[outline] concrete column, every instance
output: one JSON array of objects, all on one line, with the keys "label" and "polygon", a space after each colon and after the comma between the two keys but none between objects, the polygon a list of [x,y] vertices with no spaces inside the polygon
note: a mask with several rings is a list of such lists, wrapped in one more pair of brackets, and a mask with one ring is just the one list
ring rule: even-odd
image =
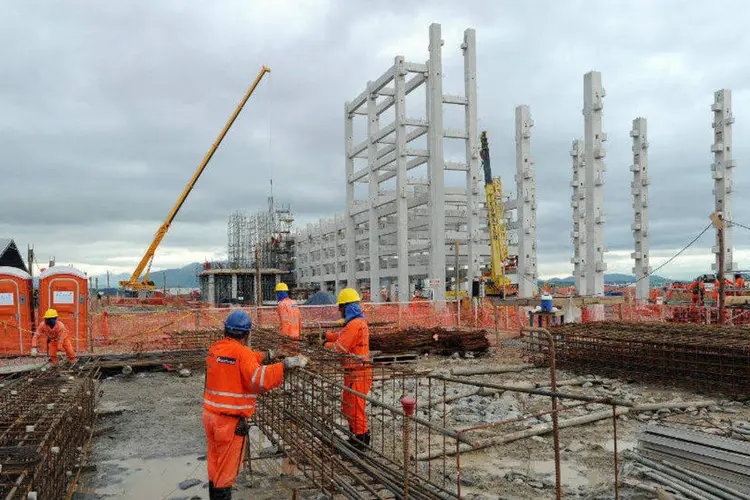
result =
[{"label": "concrete column", "polygon": [[632,227],[634,238],[634,253],[631,255],[635,262],[633,272],[636,278],[636,299],[646,301],[649,297],[649,275],[651,271],[649,264],[648,217],[648,186],[650,182],[648,174],[648,157],[647,122],[645,118],[640,117],[633,120],[633,126],[630,134],[633,141],[632,149],[633,155],[633,164],[631,168],[634,177],[631,186],[631,191],[633,198],[634,220]]},{"label": "concrete column", "polygon": [[606,249],[604,242],[604,235],[605,213],[603,205],[603,190],[606,152],[602,144],[606,139],[606,134],[602,132],[602,119],[603,99],[605,93],[601,83],[601,72],[592,71],[584,75],[584,107],[583,111],[585,124],[585,175],[586,203],[585,218],[586,240],[586,291],[589,296],[602,296],[604,292],[604,274],[606,267],[603,256]]},{"label": "concrete column", "polygon": [[518,282],[519,298],[533,297],[537,292],[536,222],[535,172],[534,165],[530,150],[530,130],[533,125],[528,105],[517,106],[515,111],[516,123],[516,169],[518,224],[519,222],[518,237]]},{"label": "concrete column", "polygon": [[430,242],[428,274],[430,280],[436,280],[437,285],[433,287],[433,298],[437,301],[445,301],[446,260],[445,254],[446,234],[445,220],[444,143],[443,99],[442,70],[442,49],[441,26],[434,22],[429,29],[429,54],[427,82],[427,114],[429,122],[427,140],[429,158],[428,162],[430,193],[428,206],[429,212],[429,224]]},{"label": "concrete column", "polygon": [[351,180],[354,170],[354,161],[351,150],[353,145],[353,116],[348,110],[350,102],[346,102],[344,107],[345,115],[345,144],[346,198],[347,208],[345,213],[346,223],[346,249],[347,253],[346,258],[347,265],[346,274],[348,287],[356,287],[356,268],[355,261],[356,257],[355,244],[355,230],[354,217],[350,214],[354,204],[354,184]]},{"label": "concrete column", "polygon": [[369,219],[369,233],[370,293],[372,302],[380,302],[380,292],[379,232],[377,210],[377,204],[379,193],[378,169],[376,164],[378,160],[377,135],[379,131],[379,116],[377,112],[377,95],[373,88],[373,82],[368,82],[367,112],[368,116],[368,145],[367,149],[369,173],[368,184],[369,203],[370,205],[368,213]]},{"label": "concrete column", "polygon": [[408,249],[408,206],[407,202],[408,182],[407,161],[405,84],[407,72],[405,66],[405,62],[403,56],[397,56],[395,59],[394,88],[395,138],[396,192],[396,222],[397,226],[396,235],[396,254],[398,261],[398,269],[397,269],[399,289],[398,301],[408,301],[409,266]]},{"label": "concrete column", "polygon": [[586,295],[585,270],[585,223],[584,219],[585,209],[584,170],[584,148],[581,140],[575,139],[572,144],[571,153],[573,168],[573,179],[571,184],[573,189],[571,204],[573,211],[573,230],[571,234],[573,245],[573,257],[571,261],[574,265],[573,275],[577,294],[582,296]]},{"label": "concrete column", "polygon": [[208,295],[207,300],[208,303],[214,306],[216,305],[215,277],[215,274],[208,274],[208,282],[207,291]]},{"label": "concrete column", "polygon": [[474,29],[467,29],[464,33],[464,39],[462,47],[464,58],[464,74],[466,103],[465,108],[466,146],[466,160],[467,168],[466,179],[468,275],[470,279],[480,277],[479,240],[479,202],[478,198],[479,190],[478,182],[479,178],[479,144],[477,128],[477,94],[476,71],[476,33]]},{"label": "concrete column", "polygon": [[[714,181],[715,210],[722,212],[724,220],[733,221],[733,202],[732,198],[733,186],[733,171],[737,161],[732,159],[732,125],[734,121],[732,110],[732,95],[730,89],[721,89],[714,93],[715,100],[712,106],[713,116],[714,142],[711,149],[714,154],[714,162],[711,167]],[[724,231],[724,245],[725,249],[724,262],[724,273],[732,273],[736,268],[733,262],[733,232],[731,224],[726,224]],[[712,266],[713,270],[719,270],[719,245],[718,240],[712,250],[715,255],[715,262]]]},{"label": "concrete column", "polygon": [[231,277],[231,298],[233,299],[237,299],[238,297],[238,277],[236,274],[232,274]]}]

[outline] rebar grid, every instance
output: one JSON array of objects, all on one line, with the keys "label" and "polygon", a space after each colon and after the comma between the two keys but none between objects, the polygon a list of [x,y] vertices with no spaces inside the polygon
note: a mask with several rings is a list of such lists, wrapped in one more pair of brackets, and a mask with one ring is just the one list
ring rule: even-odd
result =
[{"label": "rebar grid", "polygon": [[[446,475],[437,474],[433,465],[421,466],[415,457],[434,443],[440,443],[455,448],[457,440],[467,443],[456,431],[443,427],[445,409],[433,409],[409,416],[402,408],[401,399],[408,396],[419,402],[425,391],[431,394],[429,381],[424,373],[387,366],[371,366],[373,382],[369,395],[360,394],[344,385],[344,376],[355,377],[362,368],[361,359],[332,352],[319,345],[296,341],[270,331],[254,331],[251,337],[252,347],[257,350],[280,348],[290,353],[303,353],[312,360],[306,369],[287,372],[282,387],[260,397],[253,418],[265,436],[283,449],[287,456],[318,489],[331,495],[342,494],[348,498],[410,498],[421,499],[456,498],[457,492],[456,483]],[[345,390],[365,398],[368,404],[368,416],[371,444],[365,452],[356,448],[342,406],[342,394]],[[442,468],[457,460],[442,458]],[[359,363],[359,368],[350,367],[354,362]],[[406,466],[410,474],[403,474]],[[409,432],[404,432],[405,421]]]},{"label": "rebar grid", "polygon": [[85,368],[81,370],[69,371],[54,368],[45,372],[37,372],[2,380],[0,386],[0,498],[6,499],[25,498],[28,492],[37,492],[37,498],[59,498],[64,492],[74,467],[79,464],[83,444],[90,435],[94,414],[94,379],[96,371]]},{"label": "rebar grid", "polygon": [[[556,341],[556,354],[558,366],[569,369],[614,376],[623,376],[681,386],[696,390],[741,395],[746,395],[750,387],[750,330],[738,327],[692,324],[667,324],[601,322],[597,323],[561,325],[551,329]],[[548,355],[546,340],[534,333],[523,338],[532,361],[543,364],[547,363]]]}]

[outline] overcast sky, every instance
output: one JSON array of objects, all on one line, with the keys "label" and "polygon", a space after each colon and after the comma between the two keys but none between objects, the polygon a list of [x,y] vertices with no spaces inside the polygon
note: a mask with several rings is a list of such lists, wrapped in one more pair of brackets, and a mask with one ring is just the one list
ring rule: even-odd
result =
[{"label": "overcast sky", "polygon": [[[0,18],[0,215],[0,236],[14,238],[22,250],[34,243],[40,264],[50,255],[92,273],[131,271],[231,112],[264,63],[274,70],[250,101],[183,208],[157,254],[153,268],[173,267],[226,255],[226,219],[234,209],[264,209],[272,171],[276,201],[290,204],[301,224],[344,210],[343,106],[403,54],[410,62],[426,61],[429,23],[443,24],[445,93],[463,93],[462,57],[459,48],[465,27],[477,30],[479,127],[490,132],[495,173],[503,176],[506,188],[514,188],[514,106],[528,103],[533,117],[532,149],[537,171],[539,269],[542,277],[570,275],[570,142],[583,135],[582,99],[583,73],[601,70],[605,90],[604,129],[608,134],[605,187],[607,260],[611,272],[630,272],[632,207],[630,202],[631,122],[637,116],[648,117],[652,267],[657,266],[701,231],[713,206],[711,106],[715,89],[734,90],[735,220],[749,226],[750,153],[750,71],[748,64],[750,3],[725,0],[719,10],[708,2],[686,1],[389,1],[141,1],[69,1],[64,2],[4,1]],[[658,274],[684,278],[708,270],[712,260],[710,231],[692,250]],[[750,266],[750,231],[737,228],[733,242],[739,267]]]}]

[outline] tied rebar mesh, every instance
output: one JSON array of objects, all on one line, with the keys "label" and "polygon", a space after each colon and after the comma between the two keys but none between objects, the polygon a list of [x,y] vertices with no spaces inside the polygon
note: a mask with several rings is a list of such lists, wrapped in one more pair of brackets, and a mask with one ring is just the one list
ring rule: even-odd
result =
[{"label": "tied rebar mesh", "polygon": [[[559,367],[568,369],[670,384],[701,391],[746,395],[750,389],[750,328],[694,324],[671,324],[604,322],[582,324],[569,324],[550,328],[556,340],[556,359]],[[533,334],[525,337],[525,345],[533,362],[547,363],[547,353],[546,340]]]},{"label": "tied rebar mesh", "polygon": [[94,371],[85,368],[74,372],[56,369],[5,378],[0,383],[0,499],[25,499],[27,493],[33,491],[37,493],[37,498],[59,498],[63,495],[72,476],[72,471],[81,462],[84,443],[89,439],[94,418]]}]

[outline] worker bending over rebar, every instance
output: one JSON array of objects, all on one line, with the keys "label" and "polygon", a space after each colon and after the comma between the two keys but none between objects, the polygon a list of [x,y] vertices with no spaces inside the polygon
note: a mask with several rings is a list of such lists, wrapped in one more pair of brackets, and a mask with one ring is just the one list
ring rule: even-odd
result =
[{"label": "worker bending over rebar", "polygon": [[249,427],[247,421],[254,414],[257,395],[280,386],[286,371],[305,367],[309,359],[301,355],[286,358],[281,362],[263,365],[280,356],[280,352],[275,351],[255,352],[246,346],[252,325],[250,317],[245,311],[237,310],[229,314],[224,324],[225,338],[212,344],[206,359],[206,378],[203,405],[203,420],[208,443],[208,452],[207,456],[210,500],[231,500],[231,490],[242,464]]},{"label": "worker bending over rebar", "polygon": [[44,315],[44,321],[32,336],[31,345],[31,356],[38,356],[38,347],[39,337],[43,336],[47,338],[47,342],[49,361],[54,365],[58,364],[57,352],[60,346],[65,351],[67,359],[70,363],[76,363],[77,359],[72,342],[65,326],[58,318],[58,312],[54,309],[48,309]]},{"label": "worker bending over rebar", "polygon": [[[360,296],[354,289],[346,288],[339,293],[337,301],[341,315],[344,320],[344,328],[338,333],[326,333],[325,340],[325,347],[338,352],[353,355],[344,360],[344,386],[366,396],[372,387],[372,370],[370,357],[369,340],[370,332],[360,306]],[[348,391],[344,390],[342,396],[342,411],[349,423],[350,430],[354,437],[351,444],[356,448],[361,450],[370,445],[370,436],[365,409],[366,400]]]}]

